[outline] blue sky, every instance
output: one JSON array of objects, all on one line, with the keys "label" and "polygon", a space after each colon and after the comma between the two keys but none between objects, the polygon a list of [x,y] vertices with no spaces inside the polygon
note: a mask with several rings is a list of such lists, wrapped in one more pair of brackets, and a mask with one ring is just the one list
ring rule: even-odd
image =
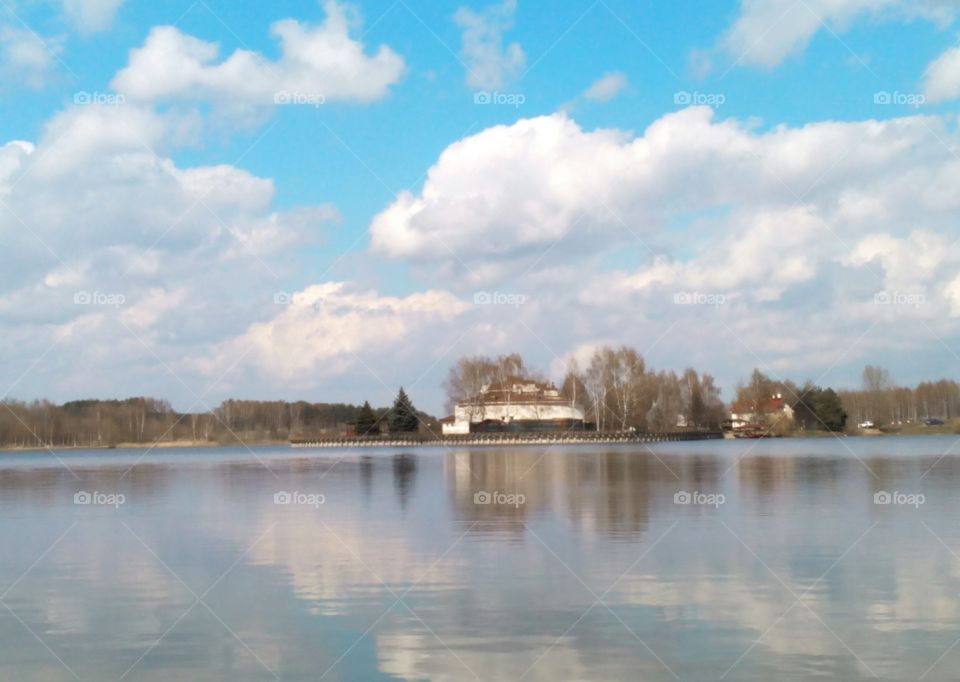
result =
[{"label": "blue sky", "polygon": [[[959,8],[940,0],[765,0],[718,2],[437,2],[270,3],[7,0],[0,12],[0,233],[13,265],[0,284],[0,321],[6,330],[0,374],[14,397],[63,399],[148,393],[170,396],[181,409],[231,396],[386,401],[396,384],[416,384],[423,405],[439,411],[442,375],[461,353],[522,351],[552,375],[600,342],[629,343],[647,351],[649,364],[678,369],[690,364],[715,373],[727,390],[755,364],[786,376],[851,386],[865,361],[884,361],[905,384],[957,370],[955,316],[960,310],[952,216],[956,154],[956,100],[960,93]],[[70,304],[78,292],[122,295],[119,305]],[[477,305],[477,291],[522,296],[521,305]],[[721,305],[675,305],[677,293],[710,293]],[[874,303],[877,292],[893,294],[894,304]],[[298,102],[274,105],[279,92]]]}]

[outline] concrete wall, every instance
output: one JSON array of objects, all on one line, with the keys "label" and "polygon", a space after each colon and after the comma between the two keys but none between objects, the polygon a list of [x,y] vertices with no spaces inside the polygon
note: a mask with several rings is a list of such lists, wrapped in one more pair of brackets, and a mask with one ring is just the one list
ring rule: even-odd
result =
[{"label": "concrete wall", "polygon": [[469,428],[470,424],[469,421],[458,421],[452,424],[444,423],[442,426],[442,435],[458,435],[469,434],[470,430]]},{"label": "concrete wall", "polygon": [[456,406],[454,415],[456,422],[461,423],[480,422],[484,420],[509,421],[518,419],[527,420],[584,420],[584,414],[581,409],[565,404],[495,404],[480,406]]}]

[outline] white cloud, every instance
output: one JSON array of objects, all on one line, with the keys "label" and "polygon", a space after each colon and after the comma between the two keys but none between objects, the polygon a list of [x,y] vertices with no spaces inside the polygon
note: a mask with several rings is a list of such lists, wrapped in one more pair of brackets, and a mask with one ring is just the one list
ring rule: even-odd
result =
[{"label": "white cloud", "polygon": [[620,72],[613,72],[604,75],[593,83],[584,91],[583,96],[587,100],[604,102],[613,99],[622,92],[627,85],[627,79],[626,75]]},{"label": "white cloud", "polygon": [[9,192],[8,185],[16,181],[16,176],[21,173],[24,161],[34,151],[34,145],[24,141],[12,141],[0,147],[0,197]]},{"label": "white cloud", "polygon": [[[416,263],[421,276],[441,280],[456,291],[476,287],[524,292],[531,302],[515,313],[525,324],[510,326],[517,340],[530,328],[560,355],[570,348],[611,339],[646,347],[675,322],[699,325],[676,333],[657,350],[675,362],[717,368],[732,362],[757,363],[728,332],[733,328],[781,371],[830,366],[875,320],[885,323],[843,360],[855,363],[872,350],[916,348],[918,318],[945,336],[957,333],[950,315],[960,309],[953,244],[960,235],[954,219],[960,204],[954,185],[960,164],[949,148],[960,140],[952,117],[914,116],[886,121],[820,122],[793,129],[782,125],[765,131],[735,120],[716,120],[714,110],[695,107],[661,117],[639,135],[613,130],[585,130],[563,113],[492,127],[450,145],[431,168],[421,192],[403,194],[372,220],[371,245],[375,251]],[[877,305],[875,295],[882,291],[923,296],[923,306]],[[721,306],[675,305],[676,293],[722,295]],[[804,319],[804,339],[792,338],[786,330],[798,319]],[[732,341],[704,347],[702,338]]]},{"label": "white cloud", "polygon": [[[90,105],[70,107],[50,121],[37,143],[15,142],[0,146],[0,228],[5,248],[18,256],[0,272],[0,322],[9,332],[0,343],[6,362],[17,363],[54,338],[64,338],[63,351],[31,375],[41,394],[57,395],[138,393],[137,382],[146,382],[152,391],[183,395],[178,381],[165,385],[154,373],[160,359],[178,369],[214,343],[244,330],[254,320],[275,312],[272,306],[251,307],[251,300],[269,301],[280,277],[292,276],[299,248],[317,240],[337,212],[328,204],[281,211],[272,208],[275,191],[272,180],[229,165],[181,167],[163,153],[163,142],[179,133],[182,121],[129,103],[121,106]],[[142,336],[150,352],[129,332]]]},{"label": "white cloud", "polygon": [[224,109],[272,107],[275,102],[313,104],[336,100],[365,102],[385,97],[390,86],[399,80],[405,69],[404,60],[387,46],[381,45],[372,55],[368,55],[363,44],[349,36],[357,21],[351,22],[352,12],[348,6],[330,0],[324,4],[327,16],[323,23],[315,26],[287,18],[271,25],[271,34],[280,41],[281,56],[276,62],[249,50],[238,50],[218,63],[219,46],[185,34],[172,25],[152,28],[143,47],[132,50],[128,66],[115,75],[111,87],[136,101],[179,100],[209,101]]},{"label": "white cloud", "polygon": [[431,338],[436,343],[438,334],[450,335],[454,332],[452,322],[471,306],[446,292],[430,290],[403,297],[380,296],[376,292],[360,290],[346,282],[328,282],[310,286],[292,295],[278,314],[269,320],[251,325],[245,332],[216,349],[212,362],[203,365],[207,372],[214,375],[251,350],[259,371],[271,381],[312,385],[319,380],[353,370],[361,374],[382,367],[385,353],[392,364],[411,354],[419,355],[421,349],[415,339]]},{"label": "white cloud", "polygon": [[827,28],[834,33],[843,33],[854,20],[867,16],[877,19],[898,19],[903,20],[922,17],[942,24],[951,20],[958,12],[955,4],[941,0],[783,0],[741,0],[739,16],[721,39],[721,46],[741,64],[768,67],[776,66],[789,56],[803,51],[816,33]]},{"label": "white cloud", "polygon": [[63,50],[63,39],[55,37],[43,37],[28,28],[0,25],[0,76],[5,80],[23,83],[29,87],[38,89],[47,84],[57,64],[58,56]]},{"label": "white cloud", "polygon": [[960,98],[960,47],[953,47],[941,53],[927,68],[924,76],[923,85],[924,94],[930,102],[940,102]]},{"label": "white cloud", "polygon": [[[661,117],[639,137],[615,130],[585,131],[564,114],[522,120],[510,126],[495,126],[449,146],[430,170],[420,195],[405,193],[372,220],[372,247],[390,256],[466,264],[473,275],[485,268],[493,279],[504,274],[492,266],[514,262],[518,271],[547,252],[585,256],[609,248],[612,243],[663,240],[666,224],[685,225],[703,211],[723,211],[707,224],[726,224],[731,245],[753,227],[771,246],[776,244],[777,222],[823,228],[824,223],[844,237],[889,226],[927,224],[928,229],[949,229],[949,211],[960,206],[960,199],[950,189],[950,177],[959,163],[937,138],[952,141],[957,135],[941,119],[914,117],[885,122],[819,123],[796,129],[780,127],[761,134],[734,120],[715,121],[713,109],[695,107]],[[684,234],[695,242],[696,221]],[[739,260],[761,258],[745,250]],[[737,216],[727,224],[724,214]]]},{"label": "white cloud", "polygon": [[500,4],[489,6],[480,13],[466,7],[460,7],[454,15],[455,22],[463,31],[461,54],[467,67],[467,83],[472,89],[495,90],[508,86],[520,73],[526,64],[526,57],[520,44],[516,42],[503,46],[503,33],[513,26],[517,4],[515,0],[505,0]]},{"label": "white cloud", "polygon": [[94,33],[110,28],[117,12],[126,0],[63,0],[64,12],[73,24],[83,33]]}]

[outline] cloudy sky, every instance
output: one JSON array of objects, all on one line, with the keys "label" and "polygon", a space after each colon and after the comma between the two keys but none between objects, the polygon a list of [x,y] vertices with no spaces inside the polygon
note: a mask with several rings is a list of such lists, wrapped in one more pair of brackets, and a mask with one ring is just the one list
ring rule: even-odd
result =
[{"label": "cloudy sky", "polygon": [[387,402],[402,383],[420,406],[439,413],[447,368],[461,355],[517,351],[558,379],[567,357],[585,357],[597,343],[633,344],[658,368],[696,367],[716,374],[726,396],[755,365],[777,376],[854,386],[865,362],[885,363],[901,384],[957,373],[960,368],[960,143],[956,115],[960,92],[960,3],[950,0],[643,0],[452,2],[429,0],[236,3],[219,0],[1,0],[0,25],[0,389],[7,397],[62,400],[148,394],[170,398],[178,409],[203,410],[228,397]]}]

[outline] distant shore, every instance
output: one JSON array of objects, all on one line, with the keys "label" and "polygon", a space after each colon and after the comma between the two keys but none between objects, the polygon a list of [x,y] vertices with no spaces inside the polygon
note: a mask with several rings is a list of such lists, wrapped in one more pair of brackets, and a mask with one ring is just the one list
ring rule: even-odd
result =
[{"label": "distant shore", "polygon": [[271,439],[273,440],[251,440],[228,442],[197,440],[162,441],[151,443],[143,443],[129,442],[107,445],[48,445],[12,446],[0,446],[0,453],[10,453],[55,450],[76,450],[149,449],[198,448],[213,448],[243,445],[285,445],[290,444],[288,440]]}]

